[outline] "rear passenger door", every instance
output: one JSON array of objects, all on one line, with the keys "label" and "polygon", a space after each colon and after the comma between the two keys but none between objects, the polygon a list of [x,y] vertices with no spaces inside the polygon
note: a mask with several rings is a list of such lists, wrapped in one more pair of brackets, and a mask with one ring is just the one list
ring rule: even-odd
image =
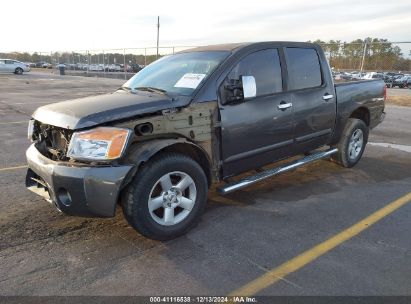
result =
[{"label": "rear passenger door", "polygon": [[14,72],[15,68],[15,65],[13,60],[5,60],[5,71],[8,72]]},{"label": "rear passenger door", "polygon": [[335,123],[336,111],[336,99],[334,95],[334,88],[333,83],[326,83],[325,73],[330,73],[322,69],[319,56],[315,48],[287,47],[285,51],[288,79],[287,84],[294,113],[294,127],[295,153],[307,152],[326,144],[330,138]]},{"label": "rear passenger door", "polygon": [[237,80],[244,76],[251,76],[255,78],[256,86],[256,97],[247,98],[238,102],[232,102],[220,105],[221,124],[223,173],[225,177],[239,173],[277,160],[291,153],[293,142],[292,126],[293,118],[293,111],[287,93],[283,90],[282,67],[279,50],[274,48],[256,51],[242,57],[233,67],[227,76],[226,81]]}]

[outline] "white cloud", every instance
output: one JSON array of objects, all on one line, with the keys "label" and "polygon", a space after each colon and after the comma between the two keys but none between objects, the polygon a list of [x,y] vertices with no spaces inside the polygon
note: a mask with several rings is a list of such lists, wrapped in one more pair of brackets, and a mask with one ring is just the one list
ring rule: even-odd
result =
[{"label": "white cloud", "polygon": [[323,40],[333,39],[348,40],[370,36],[395,40],[411,40],[411,1],[396,1],[395,5],[385,0],[366,0],[362,1],[344,0],[339,1],[325,0],[310,1],[302,0],[290,0],[279,3],[264,0],[234,1],[209,0],[205,1],[181,0],[168,1],[164,0],[150,1],[121,0],[115,1],[81,1],[26,0],[3,3],[0,24],[2,32],[0,51],[50,51],[145,47],[156,45],[156,16],[161,15],[160,45],[200,45],[229,42],[273,40],[291,40],[304,41],[319,38]]}]

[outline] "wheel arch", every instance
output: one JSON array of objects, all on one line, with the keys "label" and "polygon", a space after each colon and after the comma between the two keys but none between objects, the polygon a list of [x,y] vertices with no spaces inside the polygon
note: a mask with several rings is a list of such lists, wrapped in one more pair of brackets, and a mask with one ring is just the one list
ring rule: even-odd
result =
[{"label": "wheel arch", "polygon": [[123,186],[127,185],[138,171],[139,167],[160,153],[165,152],[177,152],[189,156],[201,166],[207,178],[208,186],[211,184],[211,162],[206,151],[201,147],[194,143],[184,138],[176,138],[172,139],[157,139],[133,144],[129,149],[126,157],[126,161],[135,165],[134,169],[130,173],[126,180],[124,181]]},{"label": "wheel arch", "polygon": [[370,125],[370,112],[368,108],[364,107],[358,107],[360,108],[356,108],[350,115],[349,118],[354,118],[362,120],[367,126],[368,128]]},{"label": "wheel arch", "polygon": [[348,123],[350,118],[358,119],[363,121],[370,130],[371,118],[370,111],[367,107],[363,105],[359,105],[355,104],[356,105],[351,105],[343,107],[344,106],[340,106],[341,108],[337,114],[336,124],[334,130],[333,134],[329,142],[330,146],[336,145],[339,141],[341,137],[344,130]]}]

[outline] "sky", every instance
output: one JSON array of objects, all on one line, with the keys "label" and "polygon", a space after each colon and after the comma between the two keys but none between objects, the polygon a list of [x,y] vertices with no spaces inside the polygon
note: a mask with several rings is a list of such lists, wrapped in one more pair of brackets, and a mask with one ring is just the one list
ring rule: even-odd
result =
[{"label": "sky", "polygon": [[206,0],[202,1],[172,0],[143,1],[139,0],[93,1],[65,0],[22,0],[18,1],[3,1],[1,10],[0,27],[2,34],[0,40],[0,52],[19,51],[37,52],[93,50],[150,47],[156,46],[157,16],[160,15],[160,46],[188,45],[195,46],[220,43],[276,40],[301,41],[320,39],[350,41],[358,38],[371,37],[385,38],[391,41],[411,41],[411,0],[317,0],[313,1],[303,0],[272,1],[258,0]]}]

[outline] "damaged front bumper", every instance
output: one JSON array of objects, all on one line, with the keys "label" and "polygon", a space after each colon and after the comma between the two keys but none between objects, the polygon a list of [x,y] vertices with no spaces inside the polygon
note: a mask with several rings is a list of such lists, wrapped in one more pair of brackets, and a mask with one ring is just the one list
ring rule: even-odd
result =
[{"label": "damaged front bumper", "polygon": [[78,165],[66,162],[56,162],[42,155],[37,149],[33,143],[27,151],[26,154],[29,170],[28,168],[26,179],[26,187],[30,190],[42,196],[47,200],[54,203],[58,209],[67,214],[74,215],[92,217],[112,217],[114,216],[119,194],[127,175],[133,167],[132,165],[110,166],[102,166]]}]

